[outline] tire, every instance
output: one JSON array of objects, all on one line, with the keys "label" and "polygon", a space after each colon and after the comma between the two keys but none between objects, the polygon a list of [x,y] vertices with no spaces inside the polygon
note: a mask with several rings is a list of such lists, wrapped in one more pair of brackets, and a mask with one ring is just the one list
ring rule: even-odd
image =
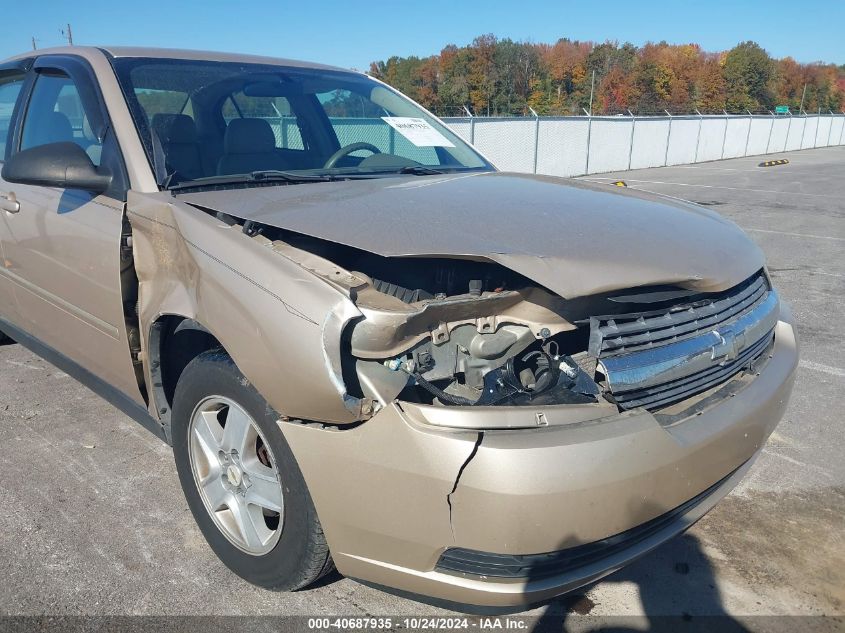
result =
[{"label": "tire", "polygon": [[[172,437],[177,471],[189,507],[203,535],[213,551],[228,568],[249,582],[268,589],[292,591],[306,587],[334,569],[330,553],[308,489],[291,450],[277,425],[279,417],[241,373],[231,358],[219,349],[201,353],[189,363],[180,377],[175,392],[172,414]],[[231,441],[247,428],[244,442]],[[244,413],[248,417],[249,427],[245,426]],[[232,431],[227,440],[226,426]]]}]

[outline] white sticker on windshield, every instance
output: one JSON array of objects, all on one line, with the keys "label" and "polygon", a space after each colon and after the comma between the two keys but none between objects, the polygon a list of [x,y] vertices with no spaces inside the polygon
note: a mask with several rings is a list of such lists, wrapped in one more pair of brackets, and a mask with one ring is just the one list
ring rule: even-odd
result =
[{"label": "white sticker on windshield", "polygon": [[425,119],[409,117],[382,117],[382,119],[416,146],[421,147],[455,147],[450,141],[437,130],[430,125]]}]

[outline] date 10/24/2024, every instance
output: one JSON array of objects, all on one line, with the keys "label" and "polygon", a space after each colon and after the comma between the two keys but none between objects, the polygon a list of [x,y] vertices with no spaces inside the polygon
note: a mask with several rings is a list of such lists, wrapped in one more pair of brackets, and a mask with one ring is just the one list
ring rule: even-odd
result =
[{"label": "date 10/24/2024", "polygon": [[468,630],[528,630],[531,624],[530,618],[508,617],[482,617],[478,618],[456,617],[405,617],[398,619],[387,617],[373,617],[329,618],[308,618],[308,629],[315,631],[346,630],[390,630],[397,626],[409,631]]}]

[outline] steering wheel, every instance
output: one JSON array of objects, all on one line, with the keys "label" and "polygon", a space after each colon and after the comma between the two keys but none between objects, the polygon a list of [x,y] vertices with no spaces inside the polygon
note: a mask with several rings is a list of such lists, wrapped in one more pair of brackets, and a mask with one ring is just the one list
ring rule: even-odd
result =
[{"label": "steering wheel", "polygon": [[323,169],[333,168],[340,159],[356,151],[362,150],[366,150],[376,154],[381,153],[381,150],[372,144],[365,142],[355,142],[342,147],[332,154],[327,160],[324,165]]}]

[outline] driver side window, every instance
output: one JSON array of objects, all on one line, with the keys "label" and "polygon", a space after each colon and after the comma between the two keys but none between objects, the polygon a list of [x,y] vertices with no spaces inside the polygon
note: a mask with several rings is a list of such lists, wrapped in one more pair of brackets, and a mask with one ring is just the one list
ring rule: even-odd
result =
[{"label": "driver side window", "polygon": [[3,77],[0,77],[0,161],[4,161],[8,142],[11,131],[10,126],[13,112],[24,82],[24,77],[20,74],[14,74]]},{"label": "driver side window", "polygon": [[40,73],[34,85],[24,120],[20,146],[22,150],[47,144],[62,142],[73,142],[83,148],[97,167],[101,164],[102,145],[92,131],[76,85],[70,77],[60,72]]}]

